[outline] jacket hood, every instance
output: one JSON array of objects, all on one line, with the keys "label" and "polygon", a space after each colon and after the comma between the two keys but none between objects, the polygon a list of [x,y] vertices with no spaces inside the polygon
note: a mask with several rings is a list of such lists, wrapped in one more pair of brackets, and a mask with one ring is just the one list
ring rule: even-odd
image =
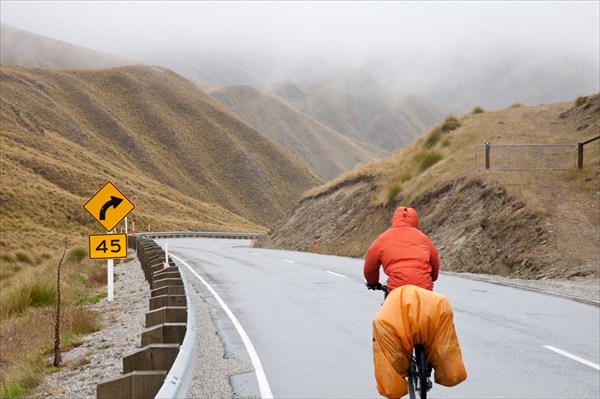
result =
[{"label": "jacket hood", "polygon": [[415,209],[411,208],[403,207],[399,207],[395,212],[392,221],[392,227],[409,227],[418,228],[419,221],[417,213]]}]

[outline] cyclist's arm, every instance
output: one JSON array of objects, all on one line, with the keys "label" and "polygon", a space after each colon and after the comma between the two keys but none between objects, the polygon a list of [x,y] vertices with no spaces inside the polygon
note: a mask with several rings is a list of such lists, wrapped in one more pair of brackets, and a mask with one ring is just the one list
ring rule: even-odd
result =
[{"label": "cyclist's arm", "polygon": [[379,283],[381,259],[379,245],[379,241],[375,240],[367,252],[365,257],[364,270],[364,275],[367,285],[373,285]]},{"label": "cyclist's arm", "polygon": [[430,262],[432,271],[431,272],[432,281],[436,281],[438,277],[440,264],[439,255],[434,245],[430,241]]}]

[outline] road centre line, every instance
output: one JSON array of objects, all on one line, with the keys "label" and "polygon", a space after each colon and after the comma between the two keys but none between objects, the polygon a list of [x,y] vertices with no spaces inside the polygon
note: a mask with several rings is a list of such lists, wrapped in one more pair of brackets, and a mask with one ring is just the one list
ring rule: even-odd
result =
[{"label": "road centre line", "polygon": [[346,278],[347,278],[347,276],[340,274],[330,271],[326,271],[326,272],[339,277]]},{"label": "road centre line", "polygon": [[600,365],[597,364],[565,351],[557,348],[553,346],[545,345],[543,347],[550,350],[569,358],[577,361],[591,367],[597,369],[595,370],[600,370]]},{"label": "road centre line", "polygon": [[296,263],[294,261],[285,259],[279,259],[282,261],[290,263]]},{"label": "road centre line", "polygon": [[250,339],[237,318],[209,283],[205,280],[183,260],[176,256],[169,254],[169,255],[177,260],[187,267],[193,275],[201,281],[212,294],[217,301],[219,303],[234,325],[244,344],[249,355],[256,374],[260,392],[262,398],[272,399],[273,395],[261,362],[255,349]]}]

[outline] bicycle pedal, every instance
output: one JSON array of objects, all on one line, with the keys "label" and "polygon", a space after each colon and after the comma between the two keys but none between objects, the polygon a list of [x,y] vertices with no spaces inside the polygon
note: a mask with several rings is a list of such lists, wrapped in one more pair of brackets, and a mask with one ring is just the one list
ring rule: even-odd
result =
[{"label": "bicycle pedal", "polygon": [[427,391],[431,390],[432,388],[432,382],[429,378],[427,381]]}]

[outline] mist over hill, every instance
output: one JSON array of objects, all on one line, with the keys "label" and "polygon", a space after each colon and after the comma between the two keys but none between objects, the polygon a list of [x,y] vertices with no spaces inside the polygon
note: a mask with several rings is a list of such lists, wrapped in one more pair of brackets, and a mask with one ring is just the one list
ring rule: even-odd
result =
[{"label": "mist over hill", "polygon": [[96,69],[134,64],[135,62],[126,58],[93,50],[62,41],[18,29],[5,24],[0,24],[0,59],[2,64],[9,64],[45,68],[80,69]]},{"label": "mist over hill", "polygon": [[360,141],[342,134],[313,119],[308,115],[298,110],[283,100],[249,86],[226,86],[207,90],[209,95],[238,115],[245,121],[258,130],[270,136],[281,144],[306,165],[318,176],[325,181],[330,180],[362,163],[379,159],[385,156],[388,152],[366,142]]},{"label": "mist over hill", "polygon": [[304,191],[322,182],[279,144],[253,129],[207,95],[194,84],[171,71],[156,67],[135,66],[89,71],[35,69],[2,65],[0,70],[2,194],[0,198],[2,249],[52,242],[55,246],[65,233],[83,236],[98,230],[96,223],[83,209],[83,204],[107,181],[112,181],[137,205],[132,215],[139,230],[260,231],[283,215]]},{"label": "mist over hill", "polygon": [[408,144],[417,136],[441,120],[447,113],[424,98],[416,95],[399,95],[385,89],[365,71],[351,71],[311,84],[297,84],[286,82],[272,86],[269,91],[319,122],[347,136],[376,145],[382,149],[393,150]]},{"label": "mist over hill", "polygon": [[370,54],[356,55],[354,62],[347,62],[342,56],[337,63],[323,56],[287,57],[270,53],[267,49],[257,49],[253,52],[240,50],[228,52],[224,49],[209,51],[199,48],[168,48],[158,51],[146,51],[137,57],[150,63],[167,66],[192,80],[217,85],[247,85],[264,88],[284,82],[292,82],[299,85],[316,85],[338,75],[351,74],[357,70],[366,71],[375,81],[389,92],[399,96],[414,94],[424,98],[446,112],[461,115],[470,111],[476,106],[492,109],[501,109],[516,103],[528,105],[566,101],[581,95],[589,95],[600,91],[600,61],[596,55],[584,52],[574,43],[564,43],[564,51],[555,53],[546,46],[534,47],[512,43],[495,42],[461,46],[453,52],[430,53],[426,48],[395,53],[374,50]]},{"label": "mist over hill", "polygon": [[[600,63],[597,46],[594,52],[583,44],[593,42],[593,38],[581,37],[577,40],[546,38],[543,32],[521,32],[524,40],[519,40],[518,31],[513,31],[507,26],[506,38],[479,38],[474,34],[453,42],[450,37],[428,37],[423,45],[406,40],[401,47],[374,46],[367,51],[356,48],[330,47],[312,53],[287,47],[282,43],[268,47],[253,44],[239,35],[233,37],[210,40],[204,37],[189,37],[184,40],[163,40],[151,41],[124,51],[115,45],[113,53],[121,56],[112,63],[95,65],[110,66],[122,65],[122,59],[131,59],[138,63],[164,66],[196,82],[217,85],[248,85],[261,90],[282,82],[292,82],[299,85],[313,84],[350,71],[364,70],[389,92],[398,95],[414,94],[423,97],[444,111],[462,115],[478,105],[488,109],[499,109],[518,103],[529,105],[571,100],[577,96],[593,94],[600,90]],[[57,52],[44,50],[35,39],[19,37],[16,47],[9,44],[14,35],[2,33],[2,62],[33,66],[72,68],[80,67],[66,56],[57,61]],[[21,55],[15,53],[13,48],[18,48]]]}]

